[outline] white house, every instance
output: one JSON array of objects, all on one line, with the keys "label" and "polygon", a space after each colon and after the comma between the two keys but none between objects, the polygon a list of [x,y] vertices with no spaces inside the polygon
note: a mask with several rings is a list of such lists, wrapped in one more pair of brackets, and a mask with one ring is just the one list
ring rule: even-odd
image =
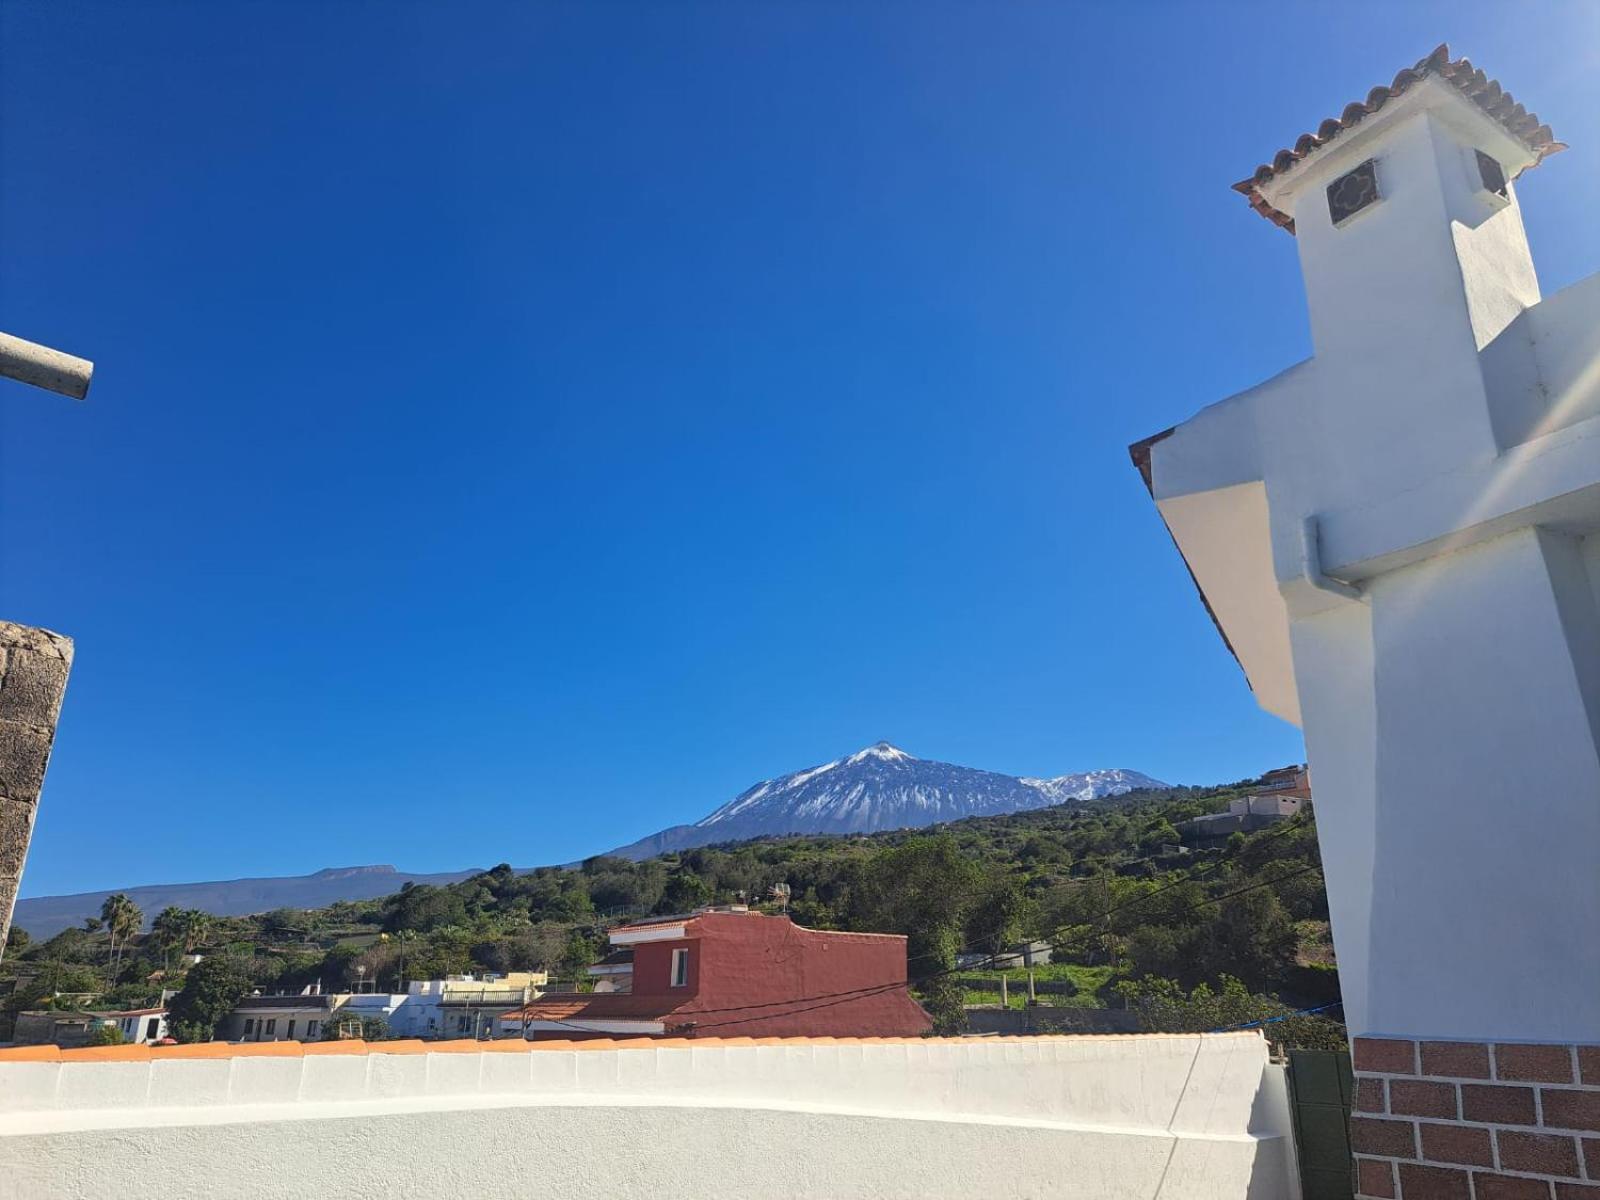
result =
[{"label": "white house", "polygon": [[137,1044],[155,1044],[168,1036],[167,1013],[164,1007],[138,1009],[101,1013],[99,1023],[117,1028],[126,1042]]}]

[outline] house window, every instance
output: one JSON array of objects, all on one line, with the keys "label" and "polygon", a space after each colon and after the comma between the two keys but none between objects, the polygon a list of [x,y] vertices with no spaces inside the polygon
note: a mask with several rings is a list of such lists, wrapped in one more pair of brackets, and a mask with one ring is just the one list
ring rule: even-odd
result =
[{"label": "house window", "polygon": [[308,1040],[314,1040],[319,1037],[320,1029],[320,1022],[317,1020],[309,1020],[307,1024],[306,1035]]},{"label": "house window", "polygon": [[243,1036],[247,1038],[251,1037],[254,1032],[255,1026],[255,1020],[252,1018],[247,1018],[244,1023]]},{"label": "house window", "polygon": [[671,987],[687,987],[688,950],[684,948],[679,948],[672,951],[671,968]]},{"label": "house window", "polygon": [[1480,177],[1485,190],[1503,197],[1508,198],[1507,182],[1501,164],[1494,158],[1477,149],[1475,153]]},{"label": "house window", "polygon": [[1374,203],[1380,198],[1376,173],[1375,161],[1370,159],[1328,185],[1327,198],[1333,224],[1338,225]]},{"label": "house window", "polygon": [[296,1021],[295,1019],[289,1019],[286,1026],[286,1037],[293,1040]]},{"label": "house window", "polygon": [[151,1017],[148,1021],[145,1035],[145,1039],[153,1041],[158,1038],[159,1022],[160,1018],[156,1017]]},{"label": "house window", "polygon": [[275,1037],[276,1019],[267,1019],[265,1023],[264,1033]]}]

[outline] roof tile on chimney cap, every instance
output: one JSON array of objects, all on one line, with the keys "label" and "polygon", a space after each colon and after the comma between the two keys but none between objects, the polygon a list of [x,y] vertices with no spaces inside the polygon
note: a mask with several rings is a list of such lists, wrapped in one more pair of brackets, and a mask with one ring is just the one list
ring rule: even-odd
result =
[{"label": "roof tile on chimney cap", "polygon": [[1233,185],[1262,217],[1294,234],[1294,219],[1265,200],[1260,187],[1276,178],[1429,76],[1446,81],[1527,148],[1535,166],[1545,157],[1568,147],[1553,137],[1550,129],[1466,58],[1451,59],[1447,44],[1442,44],[1412,67],[1402,69],[1388,87],[1378,86],[1370,91],[1365,102],[1355,101],[1346,106],[1339,118],[1325,119],[1314,133],[1301,134],[1292,148],[1278,151],[1270,164],[1261,164],[1250,177]]}]

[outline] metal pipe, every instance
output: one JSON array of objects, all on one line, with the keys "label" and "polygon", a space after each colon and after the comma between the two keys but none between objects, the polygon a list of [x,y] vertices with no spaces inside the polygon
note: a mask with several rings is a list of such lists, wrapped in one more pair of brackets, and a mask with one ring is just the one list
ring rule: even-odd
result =
[{"label": "metal pipe", "polygon": [[86,398],[94,368],[92,362],[4,333],[0,333],[0,375],[79,400]]}]

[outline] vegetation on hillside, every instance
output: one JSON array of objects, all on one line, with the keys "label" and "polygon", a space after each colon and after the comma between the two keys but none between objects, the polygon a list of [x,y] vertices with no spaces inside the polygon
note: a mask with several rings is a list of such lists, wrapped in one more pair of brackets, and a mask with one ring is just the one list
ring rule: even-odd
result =
[{"label": "vegetation on hillside", "polygon": [[[642,914],[686,911],[702,904],[742,900],[765,907],[774,885],[788,884],[793,919],[813,928],[899,932],[908,936],[909,974],[943,1030],[959,1028],[965,1003],[997,1002],[994,969],[956,969],[960,953],[992,954],[1025,937],[1051,940],[1059,963],[1035,978],[1071,984],[1041,996],[1042,1003],[1136,1008],[1150,1028],[1214,1028],[1278,1018],[1294,1009],[1335,1003],[1338,995],[1314,825],[1310,813],[1223,846],[1193,851],[1180,845],[1175,823],[1222,808],[1248,784],[1208,789],[1177,789],[871,836],[785,837],[688,850],[638,863],[606,856],[518,875],[506,864],[451,886],[410,885],[388,898],[230,919],[167,909],[146,935],[114,896],[101,920],[37,943],[18,933],[0,971],[1,1015],[33,1007],[115,1006],[154,1003],[163,988],[181,988],[172,1006],[181,1037],[208,1037],[226,999],[256,989],[294,992],[316,982],[329,992],[372,982],[381,990],[451,973],[545,968],[566,987],[586,987],[583,967],[601,952],[607,926]],[[1307,1017],[1273,1022],[1274,1035],[1308,1046],[1340,1038],[1336,1021]],[[207,956],[200,968],[185,970],[184,954],[198,950]]]}]

